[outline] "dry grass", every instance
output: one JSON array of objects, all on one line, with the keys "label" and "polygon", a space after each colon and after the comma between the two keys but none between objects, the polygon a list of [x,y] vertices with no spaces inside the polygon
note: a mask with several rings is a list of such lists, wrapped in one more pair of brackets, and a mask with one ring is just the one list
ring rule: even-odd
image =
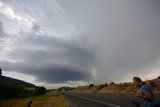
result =
[{"label": "dry grass", "polygon": [[55,92],[51,91],[53,92],[48,92],[47,94],[43,96],[39,96],[30,98],[20,99],[4,100],[0,101],[0,107],[27,107],[29,99],[30,100],[34,101],[33,102],[31,107],[70,107],[70,105],[66,99],[64,98],[63,97],[60,93],[56,92]]}]

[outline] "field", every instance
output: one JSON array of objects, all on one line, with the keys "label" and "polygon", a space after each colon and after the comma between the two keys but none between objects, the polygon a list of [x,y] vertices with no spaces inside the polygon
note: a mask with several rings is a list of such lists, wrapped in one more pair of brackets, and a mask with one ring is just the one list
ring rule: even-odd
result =
[{"label": "field", "polygon": [[48,91],[46,95],[44,95],[33,97],[26,98],[22,99],[18,99],[4,100],[0,101],[0,107],[27,107],[28,105],[28,101],[32,100],[32,107],[70,107],[70,105],[66,99],[64,98],[63,97],[59,92],[54,91],[50,91],[49,93]]}]

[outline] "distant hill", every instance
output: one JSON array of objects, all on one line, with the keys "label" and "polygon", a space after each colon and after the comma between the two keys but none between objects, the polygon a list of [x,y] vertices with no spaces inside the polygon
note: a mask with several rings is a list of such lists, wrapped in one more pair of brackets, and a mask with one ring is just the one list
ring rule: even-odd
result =
[{"label": "distant hill", "polygon": [[1,75],[0,80],[0,84],[16,84],[26,87],[35,87],[35,85],[30,83],[28,83],[24,81],[12,78],[4,76]]},{"label": "distant hill", "polygon": [[[131,82],[125,82],[127,83],[122,83],[118,84],[114,83],[110,83],[109,85],[101,84],[100,85],[90,84],[86,86],[82,86],[74,87],[76,88],[71,91],[75,92],[95,92],[110,93],[116,92],[120,93],[124,93],[128,92],[126,93],[134,92],[134,84]],[[149,80],[143,81],[148,84],[153,88],[154,92],[159,93],[160,93],[160,76],[156,79]]]}]

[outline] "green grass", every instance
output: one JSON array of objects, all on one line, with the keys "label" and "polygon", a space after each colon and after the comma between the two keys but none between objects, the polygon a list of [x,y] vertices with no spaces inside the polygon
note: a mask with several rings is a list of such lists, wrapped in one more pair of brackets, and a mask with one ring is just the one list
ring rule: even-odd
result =
[{"label": "green grass", "polygon": [[46,95],[44,95],[38,96],[21,99],[17,99],[5,100],[0,101],[0,107],[27,107],[28,101],[32,100],[33,101],[32,106],[33,107],[70,107],[70,105],[68,101],[64,98],[63,97],[59,92],[53,91],[48,92]]}]

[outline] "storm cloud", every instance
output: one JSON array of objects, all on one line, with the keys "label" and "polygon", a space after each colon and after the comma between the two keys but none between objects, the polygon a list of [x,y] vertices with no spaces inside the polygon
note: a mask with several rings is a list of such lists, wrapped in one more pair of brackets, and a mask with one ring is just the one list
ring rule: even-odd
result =
[{"label": "storm cloud", "polygon": [[2,61],[1,64],[5,71],[14,71],[26,74],[35,76],[37,79],[37,81],[41,81],[49,83],[64,83],[70,81],[85,81],[90,79],[93,78],[92,72],[90,72],[90,67],[94,66],[93,65],[94,59],[94,54],[92,49],[89,49],[84,46],[79,46],[76,42],[75,40],[67,41],[59,39],[59,38],[47,35],[38,35],[36,34],[37,30],[33,29],[36,27],[32,27],[32,32],[27,34],[21,33],[22,37],[18,37],[14,43],[14,48],[11,52],[7,54],[7,58],[11,60],[12,61]]},{"label": "storm cloud", "polygon": [[6,0],[1,0],[0,5],[0,29],[1,41],[0,46],[1,54],[0,63],[5,72],[17,72],[29,75],[35,76],[37,82],[41,81],[52,84],[65,83],[72,81],[93,82],[100,83],[113,81],[118,82],[131,81],[132,76],[139,76],[143,79],[152,78],[156,78],[160,73],[158,70],[160,70],[160,29],[160,16],[159,12],[160,8],[160,4],[159,0],[151,0],[153,1],[145,0],[138,1],[124,0],[119,1],[109,0],[82,0],[78,1],[72,0],[50,0],[46,1],[42,0],[29,1],[14,0],[10,1]]}]

